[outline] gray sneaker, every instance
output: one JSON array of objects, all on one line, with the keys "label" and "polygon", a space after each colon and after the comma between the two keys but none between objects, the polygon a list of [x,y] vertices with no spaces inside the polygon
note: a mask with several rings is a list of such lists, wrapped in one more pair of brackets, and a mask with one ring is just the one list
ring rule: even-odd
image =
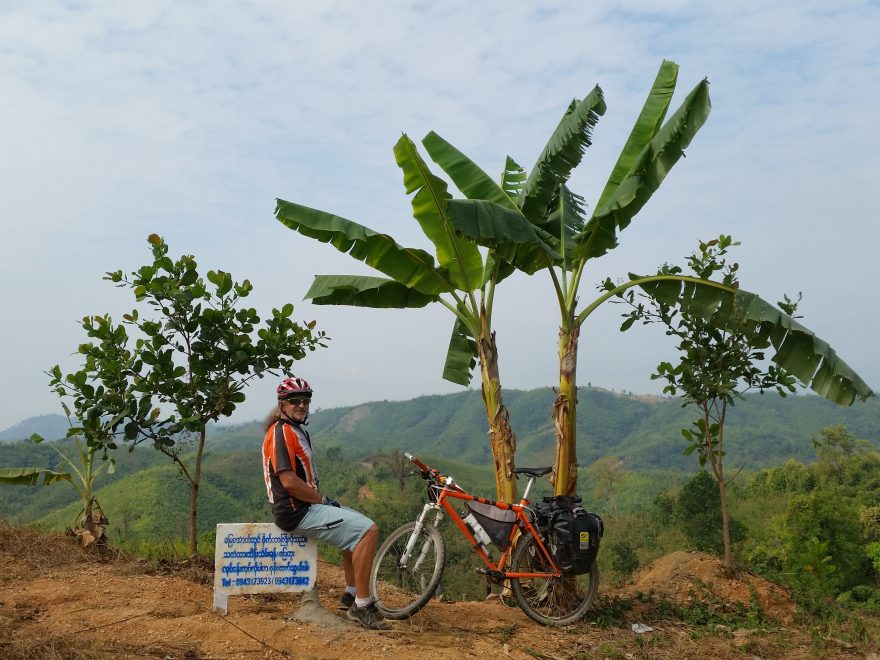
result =
[{"label": "gray sneaker", "polygon": [[348,610],[346,615],[348,619],[358,622],[367,629],[372,630],[389,630],[390,626],[385,621],[383,617],[375,606],[375,603],[371,603],[363,608],[359,608],[353,604]]}]

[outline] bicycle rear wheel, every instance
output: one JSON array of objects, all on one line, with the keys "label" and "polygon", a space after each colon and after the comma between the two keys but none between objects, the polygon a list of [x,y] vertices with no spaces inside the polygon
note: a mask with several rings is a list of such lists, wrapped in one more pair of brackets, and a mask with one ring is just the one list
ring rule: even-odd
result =
[{"label": "bicycle rear wheel", "polygon": [[370,583],[370,593],[376,601],[376,607],[386,618],[395,619],[407,618],[415,614],[427,603],[437,590],[444,570],[445,554],[444,542],[437,528],[429,524],[424,524],[417,537],[411,553],[406,562],[401,561],[416,525],[415,521],[400,527],[389,535],[378,550],[372,569]]},{"label": "bicycle rear wheel", "polygon": [[[510,583],[517,604],[531,619],[543,625],[567,625],[575,622],[583,617],[594,601],[597,593],[599,576],[595,561],[588,572],[581,575],[565,574],[557,578],[511,578]],[[520,538],[512,558],[509,572],[547,572],[551,570],[532,533]]]}]

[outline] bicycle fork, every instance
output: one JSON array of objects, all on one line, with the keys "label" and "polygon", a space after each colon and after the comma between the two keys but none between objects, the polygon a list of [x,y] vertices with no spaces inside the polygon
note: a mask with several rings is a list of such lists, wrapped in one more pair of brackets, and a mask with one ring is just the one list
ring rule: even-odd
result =
[{"label": "bicycle fork", "polygon": [[427,537],[423,543],[418,556],[414,564],[410,567],[407,565],[411,557],[420,533],[424,527],[426,519],[432,509],[436,511],[436,517],[433,523],[435,527],[439,526],[443,516],[442,508],[435,504],[428,503],[424,505],[422,512],[416,520],[414,529],[398,562],[398,566],[403,569],[409,568],[412,572],[418,571],[421,565],[427,557],[432,541],[431,537]]}]

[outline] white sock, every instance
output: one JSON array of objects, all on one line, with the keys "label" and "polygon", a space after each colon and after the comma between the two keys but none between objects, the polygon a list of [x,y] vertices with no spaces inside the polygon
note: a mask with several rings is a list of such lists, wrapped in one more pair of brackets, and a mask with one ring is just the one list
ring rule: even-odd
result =
[{"label": "white sock", "polygon": [[356,587],[347,585],[344,592],[353,596],[356,596]]},{"label": "white sock", "polygon": [[360,609],[365,607],[369,605],[372,601],[372,599],[368,597],[369,598],[365,598],[355,597],[355,603],[356,607]]}]

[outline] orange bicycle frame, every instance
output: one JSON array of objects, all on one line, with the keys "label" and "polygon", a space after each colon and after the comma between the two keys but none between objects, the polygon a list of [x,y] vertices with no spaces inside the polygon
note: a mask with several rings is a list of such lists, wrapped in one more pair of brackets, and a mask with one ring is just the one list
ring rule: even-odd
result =
[{"label": "orange bicycle frame", "polygon": [[[537,578],[560,577],[561,573],[537,531],[525,513],[529,500],[523,497],[518,504],[495,501],[471,495],[447,478],[421,463],[425,470],[435,474],[441,484],[436,502],[447,514],[471,544],[473,549],[490,572],[504,574],[498,576],[504,579],[517,578]],[[465,501],[475,501],[504,510],[513,510],[516,515],[516,521],[511,530],[507,549],[503,551],[496,564],[485,551],[451,504],[450,499]],[[533,535],[547,565],[552,568],[552,572],[509,572],[504,569],[512,556],[514,537],[518,529]]]}]

